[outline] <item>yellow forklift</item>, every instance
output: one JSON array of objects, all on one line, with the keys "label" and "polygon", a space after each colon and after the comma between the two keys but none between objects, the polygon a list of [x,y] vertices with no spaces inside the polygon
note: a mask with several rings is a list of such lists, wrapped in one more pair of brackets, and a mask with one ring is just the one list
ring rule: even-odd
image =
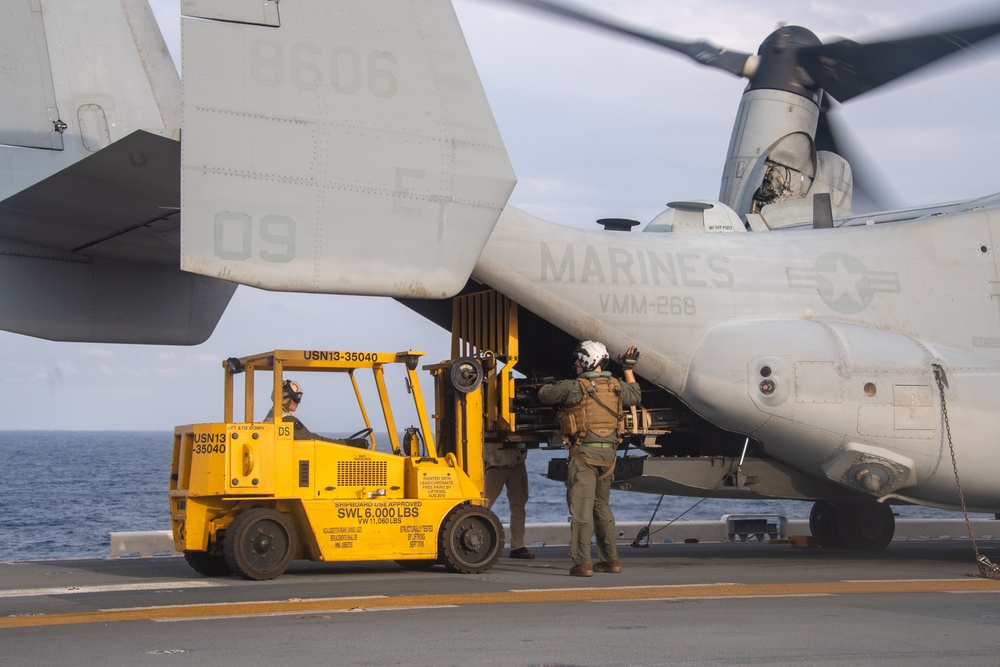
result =
[{"label": "yellow forklift", "polygon": [[[503,526],[485,504],[483,459],[484,423],[491,411],[484,406],[484,378],[491,378],[491,391],[507,382],[496,382],[493,353],[464,357],[425,367],[434,378],[436,430],[432,432],[416,372],[422,352],[381,353],[338,350],[276,351],[224,360],[224,418],[222,422],[175,427],[169,493],[173,539],[193,569],[206,576],[224,576],[234,572],[252,580],[267,580],[281,575],[293,559],[328,561],[394,560],[405,566],[426,567],[442,563],[448,570],[463,573],[483,573],[497,561],[504,544]],[[253,420],[256,374],[267,374],[280,415],[282,388],[287,373],[333,373],[351,384],[365,423],[364,429],[342,440],[296,439],[292,423]],[[398,432],[386,385],[385,370],[403,368],[416,412],[417,424]],[[388,442],[379,449],[357,377],[371,371]],[[234,379],[244,378],[244,420],[234,420]]]}]

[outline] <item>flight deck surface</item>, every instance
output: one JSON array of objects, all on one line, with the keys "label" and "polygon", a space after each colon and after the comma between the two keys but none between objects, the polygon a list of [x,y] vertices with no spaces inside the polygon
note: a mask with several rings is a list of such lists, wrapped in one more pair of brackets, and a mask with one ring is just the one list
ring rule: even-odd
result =
[{"label": "flight deck surface", "polygon": [[[419,665],[524,665],[825,664],[936,665],[947,659],[992,666],[1000,649],[1000,582],[978,577],[971,543],[959,541],[894,542],[886,551],[866,554],[797,548],[784,544],[655,544],[645,549],[622,547],[623,573],[570,578],[566,547],[538,547],[535,560],[503,559],[481,576],[452,574],[440,569],[409,571],[392,562],[334,563],[294,562],[285,575],[269,582],[250,582],[237,577],[208,578],[195,574],[181,558],[24,561],[0,563],[0,642],[6,665],[92,664],[113,665],[252,665],[256,664]],[[997,561],[998,542],[979,545],[991,560]]]}]

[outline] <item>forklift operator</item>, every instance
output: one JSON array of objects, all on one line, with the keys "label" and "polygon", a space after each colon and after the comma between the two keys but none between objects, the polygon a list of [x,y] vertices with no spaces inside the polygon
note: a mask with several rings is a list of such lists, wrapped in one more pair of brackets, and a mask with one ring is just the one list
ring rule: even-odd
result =
[{"label": "forklift operator", "polygon": [[[310,431],[294,414],[302,399],[303,393],[301,387],[297,382],[290,380],[284,380],[282,387],[282,422],[293,423],[293,438],[299,440],[318,440],[343,444],[345,442],[324,437]],[[274,409],[273,406],[266,416],[264,421],[274,421]],[[272,402],[274,397],[272,392]]]}]

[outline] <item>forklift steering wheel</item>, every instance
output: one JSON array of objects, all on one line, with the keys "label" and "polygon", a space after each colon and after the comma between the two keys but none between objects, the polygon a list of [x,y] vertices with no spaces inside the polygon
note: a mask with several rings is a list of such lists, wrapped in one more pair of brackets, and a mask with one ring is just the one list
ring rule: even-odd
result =
[{"label": "forklift steering wheel", "polygon": [[347,437],[347,441],[354,440],[365,439],[373,432],[373,428],[369,427],[360,430],[353,434]]}]

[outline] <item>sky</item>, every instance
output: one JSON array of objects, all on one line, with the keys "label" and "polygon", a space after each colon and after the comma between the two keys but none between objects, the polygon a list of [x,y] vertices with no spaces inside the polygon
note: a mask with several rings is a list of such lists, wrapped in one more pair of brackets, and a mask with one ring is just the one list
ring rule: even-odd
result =
[{"label": "sky", "polygon": [[[719,71],[702,68],[676,54],[492,0],[453,0],[519,182],[510,203],[537,215],[563,224],[588,227],[601,217],[623,217],[648,222],[672,200],[716,199],[735,112],[745,81]],[[119,430],[171,430],[175,425],[222,420],[222,359],[275,349],[424,350],[430,362],[448,357],[449,333],[385,298],[273,293],[240,286],[212,337],[200,346],[184,347],[59,343],[0,332],[0,429]],[[901,206],[957,200],[1000,192],[995,161],[1000,145],[995,108],[1000,88],[1000,49],[994,44],[982,52],[965,54],[843,105],[836,113],[892,194],[886,200]],[[960,0],[944,10],[939,0],[672,0],[575,0],[612,17],[685,39],[703,39],[733,49],[751,52],[781,23],[807,26],[824,41],[841,35],[861,42],[922,31],[928,26],[954,25],[988,4]],[[353,431],[360,427],[357,417],[322,404],[310,375],[300,415],[312,430]],[[149,0],[176,63],[180,62],[179,0]]]}]

